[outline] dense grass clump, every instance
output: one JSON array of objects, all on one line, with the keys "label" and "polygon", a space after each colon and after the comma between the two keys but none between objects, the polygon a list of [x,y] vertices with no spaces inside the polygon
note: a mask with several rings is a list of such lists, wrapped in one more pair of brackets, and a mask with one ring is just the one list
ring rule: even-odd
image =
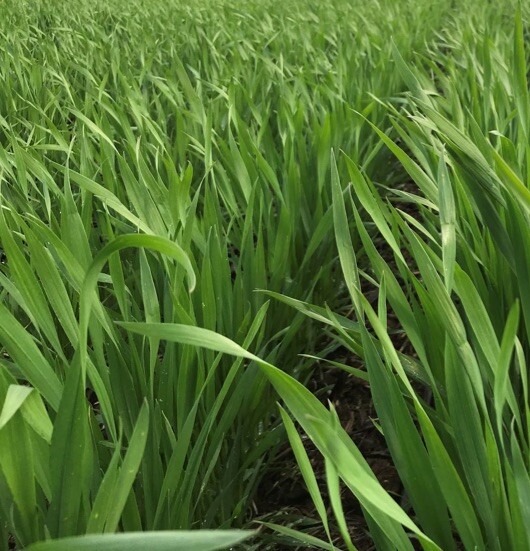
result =
[{"label": "dense grass clump", "polygon": [[[67,5],[11,0],[0,5],[0,348],[0,549],[225,549],[240,543],[253,549],[274,548],[262,534],[249,534],[258,487],[280,446],[289,440],[322,527],[321,539],[280,523],[266,523],[292,545],[355,549],[354,539],[341,503],[341,484],[353,492],[360,503],[372,541],[378,549],[412,549],[412,537],[427,549],[528,549],[529,452],[527,359],[530,352],[530,152],[525,15],[508,0],[494,9],[480,0],[471,0],[456,13],[447,2],[398,2],[212,1],[192,7],[184,2],[75,1]],[[341,346],[360,359],[362,368],[343,367],[369,382],[381,429],[405,490],[400,503],[385,492],[335,415],[304,387],[315,368],[314,356],[326,357]],[[327,487],[324,499],[295,420],[323,456]]]}]

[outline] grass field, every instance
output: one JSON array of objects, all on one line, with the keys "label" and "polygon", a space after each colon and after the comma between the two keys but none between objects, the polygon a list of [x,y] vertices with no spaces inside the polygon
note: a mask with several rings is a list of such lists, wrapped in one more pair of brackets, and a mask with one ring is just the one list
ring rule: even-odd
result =
[{"label": "grass field", "polygon": [[[73,0],[69,2],[5,0],[0,11],[0,551],[27,548],[33,551],[179,549],[183,551],[306,549],[349,550],[530,550],[530,415],[528,359],[530,355],[530,98],[528,86],[530,7],[515,1],[330,0],[211,0],[195,5],[179,0]],[[396,484],[389,489],[351,429],[359,420],[357,388],[370,390],[362,408]],[[294,506],[288,486],[293,478],[302,490],[303,506]],[[279,489],[275,503],[263,503],[268,485]],[[339,416],[335,392],[342,391]]]}]

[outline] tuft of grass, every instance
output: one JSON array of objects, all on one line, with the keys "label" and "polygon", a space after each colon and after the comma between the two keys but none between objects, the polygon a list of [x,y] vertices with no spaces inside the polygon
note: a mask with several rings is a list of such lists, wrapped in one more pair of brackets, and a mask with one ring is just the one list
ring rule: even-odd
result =
[{"label": "tuft of grass", "polygon": [[[528,99],[522,15],[518,10],[511,44],[501,32],[493,35],[487,19],[475,18],[450,29],[439,41],[465,44],[463,51],[424,59],[415,69],[401,68],[411,89],[407,114],[390,107],[393,126],[408,149],[399,148],[378,129],[379,138],[394,152],[414,182],[417,192],[403,194],[381,189],[353,162],[349,163],[351,185],[343,188],[336,173],[332,179],[337,247],[357,324],[321,312],[336,330],[339,341],[364,360],[379,423],[406,493],[401,504],[383,502],[384,489],[366,478],[366,468],[356,464],[360,453],[350,441],[346,450],[337,442],[348,437],[333,419],[335,415],[318,404],[308,391],[292,382],[276,387],[295,419],[361,502],[376,549],[413,549],[401,526],[409,530],[425,549],[529,549],[527,500],[529,477],[528,387],[527,359],[530,352],[529,268],[528,246],[530,221],[527,120]],[[402,336],[408,344],[404,354],[396,348],[395,335],[389,329],[388,316],[398,322]],[[384,257],[362,219],[368,216],[386,244]],[[353,218],[363,246],[354,250],[347,221]],[[446,71],[436,70],[431,94],[424,91],[435,62]],[[297,309],[315,317],[317,307],[292,303]],[[378,510],[365,494],[372,488],[371,497],[381,499]],[[349,473],[341,474],[342,461],[350,461]],[[366,290],[375,287],[375,299],[368,300]]]},{"label": "tuft of grass", "polygon": [[[75,1],[66,6],[10,0],[0,6],[0,251],[0,545],[37,549],[153,547],[207,550],[231,547],[256,534],[247,532],[256,491],[279,445],[289,439],[325,530],[323,540],[285,526],[268,526],[306,546],[335,549],[332,530],[336,525],[346,549],[355,549],[341,501],[341,483],[358,497],[377,549],[413,549],[412,537],[426,549],[487,548],[528,548],[528,398],[526,360],[530,352],[528,100],[524,13],[517,12],[514,37],[506,38],[513,1],[494,9],[474,0],[456,14],[446,2],[301,2],[212,0],[197,7],[180,2]],[[381,486],[336,416],[305,388],[316,353],[346,345],[366,363],[366,371],[352,371],[369,380],[382,430],[406,491],[406,501],[399,505]],[[323,455],[330,505],[325,504],[292,415]],[[387,327],[389,315],[396,319],[411,349],[397,350]],[[367,284],[375,288],[376,303],[363,294]]]},{"label": "tuft of grass", "polygon": [[[4,354],[0,370],[2,417],[0,549],[6,548],[10,533],[19,545],[89,534],[177,529],[242,527],[246,525],[256,488],[278,444],[286,439],[269,382],[256,365],[191,346],[167,342],[164,332],[138,336],[127,323],[176,324],[219,332],[304,380],[312,363],[298,354],[315,352],[321,340],[315,326],[283,303],[270,303],[258,288],[308,301],[338,303],[329,176],[332,149],[346,148],[375,176],[388,157],[357,112],[380,126],[388,114],[369,94],[389,99],[404,86],[398,71],[388,69],[390,45],[382,36],[396,31],[396,20],[408,20],[396,39],[404,52],[422,46],[427,33],[441,23],[443,3],[419,9],[410,1],[399,7],[381,0],[382,20],[372,10],[338,0],[332,11],[317,3],[215,2],[192,7],[180,2],[77,2],[67,7],[10,1],[2,4],[0,83],[0,244],[5,260],[1,267],[0,345]],[[433,12],[428,27],[419,24],[427,8]]]}]

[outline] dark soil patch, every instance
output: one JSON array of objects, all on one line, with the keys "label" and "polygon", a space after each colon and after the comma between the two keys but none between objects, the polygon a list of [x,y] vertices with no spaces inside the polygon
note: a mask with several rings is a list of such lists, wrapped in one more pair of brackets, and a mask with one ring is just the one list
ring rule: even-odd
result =
[{"label": "dark soil patch", "polygon": [[[402,485],[394,466],[384,439],[376,425],[377,417],[372,400],[368,383],[337,369],[330,370],[320,369],[315,372],[309,387],[326,406],[330,401],[335,408],[344,428],[363,455],[383,487],[398,499],[402,492]],[[290,446],[286,444],[273,463],[267,477],[263,480],[257,493],[258,497],[255,504],[256,517],[285,526],[290,519],[294,524],[298,518],[300,525],[292,526],[326,541],[326,537],[310,496],[307,491]],[[354,545],[361,551],[367,551],[374,548],[359,502],[345,486],[342,491],[343,508]],[[325,502],[328,506],[323,457],[311,442],[303,434],[302,436]],[[284,550],[303,547],[277,541],[271,549]],[[339,357],[335,360],[359,367],[359,362],[351,358]],[[334,530],[333,536],[339,546],[341,539],[339,532]],[[329,507],[328,517],[332,522],[333,512]],[[311,520],[315,521],[311,527]]]}]

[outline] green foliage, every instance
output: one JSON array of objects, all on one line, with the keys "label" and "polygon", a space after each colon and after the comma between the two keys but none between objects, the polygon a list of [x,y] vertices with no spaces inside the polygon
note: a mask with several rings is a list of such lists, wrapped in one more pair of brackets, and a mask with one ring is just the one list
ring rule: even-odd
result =
[{"label": "green foliage", "polygon": [[[222,549],[238,544],[254,533],[232,529],[248,526],[258,486],[279,445],[289,440],[323,526],[323,539],[270,521],[263,524],[301,545],[334,550],[337,531],[347,550],[355,549],[341,501],[342,484],[358,497],[377,549],[413,549],[412,537],[426,549],[494,549],[528,549],[529,487],[528,360],[530,352],[530,151],[525,16],[508,0],[494,9],[481,0],[471,0],[456,14],[445,1],[304,2],[212,1],[193,6],[180,1],[77,1],[67,4],[10,0],[0,6],[0,252],[0,547],[7,550],[9,537],[28,549]],[[348,371],[369,381],[382,430],[406,491],[408,507],[399,504],[384,490],[335,415],[304,387],[316,356],[346,345],[367,367]],[[292,416],[324,457],[327,498],[323,494]],[[387,317],[394,317],[411,348],[397,351]]]},{"label": "green foliage", "polygon": [[[326,322],[336,327],[340,341],[363,356],[381,428],[404,487],[410,514],[427,540],[421,540],[423,548],[455,549],[458,541],[467,549],[529,549],[527,500],[529,455],[527,358],[530,353],[529,267],[530,208],[529,195],[528,99],[522,13],[515,14],[514,48],[498,27],[485,26],[489,20],[473,19],[452,27],[437,41],[436,58],[420,60],[414,69],[398,64],[411,90],[406,113],[389,106],[393,127],[407,147],[398,149],[379,129],[377,134],[396,155],[415,183],[406,194],[381,189],[352,161],[349,165],[351,186],[342,187],[338,177],[332,178],[336,236],[339,258],[359,326],[348,325],[329,313]],[[324,426],[332,412],[317,412],[295,402],[308,392],[291,384],[278,390],[291,412],[328,461],[338,468],[343,456],[337,449],[326,449],[308,424],[307,415]],[[391,314],[398,322],[401,334],[411,346],[401,358],[386,321]],[[411,548],[384,529],[385,538],[373,537],[377,548]],[[385,243],[385,257],[374,245],[374,234],[368,232],[367,216]],[[354,250],[347,225],[353,218],[363,246]],[[375,515],[365,507],[365,514],[381,527],[382,515],[390,516],[391,508],[384,506]],[[354,488],[343,475],[342,479],[362,502],[369,484]],[[376,302],[369,302],[363,292],[375,286]],[[350,444],[348,459],[353,462],[359,452]],[[462,51],[449,50],[449,44],[465,44]],[[407,370],[407,363],[414,363],[420,374]],[[337,427],[333,437],[347,436]],[[307,304],[299,311],[317,311]],[[437,76],[429,85],[429,70]],[[402,517],[394,519],[412,529]],[[444,45],[451,54],[441,55]]]}]

